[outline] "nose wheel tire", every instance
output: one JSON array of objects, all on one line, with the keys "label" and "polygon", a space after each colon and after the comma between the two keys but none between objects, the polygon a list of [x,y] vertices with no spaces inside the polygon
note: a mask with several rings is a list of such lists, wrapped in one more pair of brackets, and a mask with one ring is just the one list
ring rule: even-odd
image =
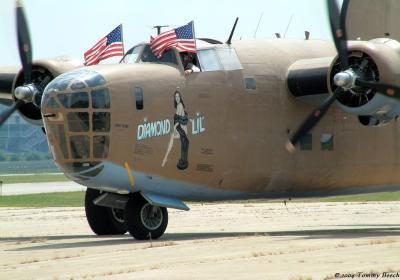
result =
[{"label": "nose wheel tire", "polygon": [[135,239],[140,240],[157,239],[162,236],[165,231],[167,227],[168,221],[168,213],[165,207],[154,206],[149,203],[139,194],[135,194],[131,196],[126,205],[124,212],[124,217],[125,223],[129,232]]},{"label": "nose wheel tire", "polygon": [[124,210],[120,209],[116,209],[95,205],[92,201],[96,198],[101,194],[98,190],[88,188],[85,195],[85,209],[87,220],[92,231],[98,235],[112,235],[125,234],[127,230],[124,220]]}]

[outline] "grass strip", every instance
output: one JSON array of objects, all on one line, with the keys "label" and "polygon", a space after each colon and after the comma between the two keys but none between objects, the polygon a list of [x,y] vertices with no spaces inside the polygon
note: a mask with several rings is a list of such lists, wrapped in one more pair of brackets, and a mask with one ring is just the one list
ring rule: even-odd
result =
[{"label": "grass strip", "polygon": [[[0,196],[0,207],[84,207],[84,198],[85,192],[79,192],[62,192],[52,193],[32,194],[22,195]],[[391,201],[400,201],[400,192],[385,192],[381,193],[377,193],[354,195],[306,199],[293,199],[292,202],[363,202],[374,201],[378,202]],[[251,202],[258,203],[273,203],[282,202],[279,200],[251,200]],[[232,201],[232,203],[249,203],[249,201]],[[230,203],[229,201],[227,202],[215,202],[218,203]],[[190,202],[194,204],[198,202]]]},{"label": "grass strip", "polygon": [[0,181],[4,184],[27,183],[31,183],[48,182],[53,182],[70,181],[65,175],[61,174],[35,174],[33,175],[23,175],[4,176],[0,175]]}]

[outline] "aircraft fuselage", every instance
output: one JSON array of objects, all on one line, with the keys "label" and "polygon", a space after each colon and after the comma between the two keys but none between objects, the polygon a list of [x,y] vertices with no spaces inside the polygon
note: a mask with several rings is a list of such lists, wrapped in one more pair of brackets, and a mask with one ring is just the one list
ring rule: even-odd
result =
[{"label": "aircraft fuselage", "polygon": [[[314,106],[298,101],[287,89],[287,76],[289,67],[298,60],[317,58],[333,59],[336,53],[333,45],[327,42],[312,40],[258,40],[254,41],[239,41],[232,43],[243,69],[194,73],[188,77],[184,77],[182,65],[138,64],[103,65],[72,71],[58,77],[46,88],[45,95],[52,96],[57,106],[51,108],[45,104],[50,98],[44,98],[42,109],[46,129],[56,162],[69,177],[86,186],[113,192],[126,193],[139,190],[178,197],[182,199],[200,199],[215,200],[233,198],[262,197],[282,197],[344,191],[352,188],[358,192],[367,187],[396,185],[400,180],[399,133],[396,121],[379,128],[362,126],[354,115],[347,114],[338,108],[331,109],[323,121],[313,130],[311,146],[290,155],[283,146],[293,131],[311,110]],[[58,98],[59,94],[73,94],[85,91],[87,98],[85,108],[66,108]],[[93,91],[104,89],[109,93],[109,107],[99,108],[94,102]],[[109,129],[96,131],[96,120],[106,115],[109,120]],[[329,150],[322,147],[321,138],[332,136]],[[63,132],[64,136],[54,130],[56,124]],[[78,152],[80,146],[86,144],[86,151]],[[82,139],[81,143],[71,143],[71,139]],[[75,113],[84,113],[77,122]],[[88,126],[83,128],[78,123],[83,120]],[[79,126],[71,130],[71,121]],[[107,148],[100,148],[99,140]],[[72,90],[72,84],[78,84]]]}]

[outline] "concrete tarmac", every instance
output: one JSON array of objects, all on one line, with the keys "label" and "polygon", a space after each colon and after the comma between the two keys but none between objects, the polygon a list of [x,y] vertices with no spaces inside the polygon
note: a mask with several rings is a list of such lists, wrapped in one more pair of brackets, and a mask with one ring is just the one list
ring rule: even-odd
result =
[{"label": "concrete tarmac", "polygon": [[28,194],[43,193],[58,192],[81,191],[86,190],[86,187],[74,182],[70,181],[65,181],[61,182],[54,182],[32,183],[25,183],[7,184],[3,184],[0,188],[0,195],[15,195]]},{"label": "concrete tarmac", "polygon": [[298,280],[313,279],[390,279],[357,277],[357,273],[372,274],[394,273],[400,270],[400,202],[364,203],[288,203],[288,211],[282,203],[249,203],[189,204],[192,209],[188,212],[169,210],[170,221],[165,235],[159,240],[151,242],[136,241],[127,234],[120,236],[98,237],[93,234],[87,224],[83,208],[0,208],[0,279],[280,279]]}]

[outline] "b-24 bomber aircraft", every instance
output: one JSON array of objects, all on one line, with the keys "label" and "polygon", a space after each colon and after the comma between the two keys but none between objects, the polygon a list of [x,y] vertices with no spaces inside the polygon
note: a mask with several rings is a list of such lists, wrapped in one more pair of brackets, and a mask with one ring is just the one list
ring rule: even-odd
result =
[{"label": "b-24 bomber aircraft", "polygon": [[33,61],[29,32],[22,6],[17,4],[18,42],[22,68],[19,72],[0,69],[0,98],[11,106],[0,115],[0,123],[4,122],[12,112],[17,111],[32,124],[43,127],[55,163],[70,179],[87,187],[85,199],[86,216],[91,229],[99,235],[130,233],[136,239],[156,239],[164,234],[168,221],[167,208],[188,210],[185,200],[217,200],[260,198],[282,198],[312,195],[328,195],[350,191],[356,192],[394,188],[400,183],[400,129],[395,121],[400,113],[400,42],[389,38],[379,38],[368,41],[347,41],[346,18],[349,2],[344,0],[340,9],[335,1],[327,0],[334,43],[318,40],[259,39],[231,41],[233,32],[226,43],[211,39],[197,39],[197,51],[194,62],[201,71],[185,77],[180,53],[172,47],[160,58],[155,57],[148,43],[138,44],[129,50],[119,64],[86,66],[69,58],[44,59]]}]

